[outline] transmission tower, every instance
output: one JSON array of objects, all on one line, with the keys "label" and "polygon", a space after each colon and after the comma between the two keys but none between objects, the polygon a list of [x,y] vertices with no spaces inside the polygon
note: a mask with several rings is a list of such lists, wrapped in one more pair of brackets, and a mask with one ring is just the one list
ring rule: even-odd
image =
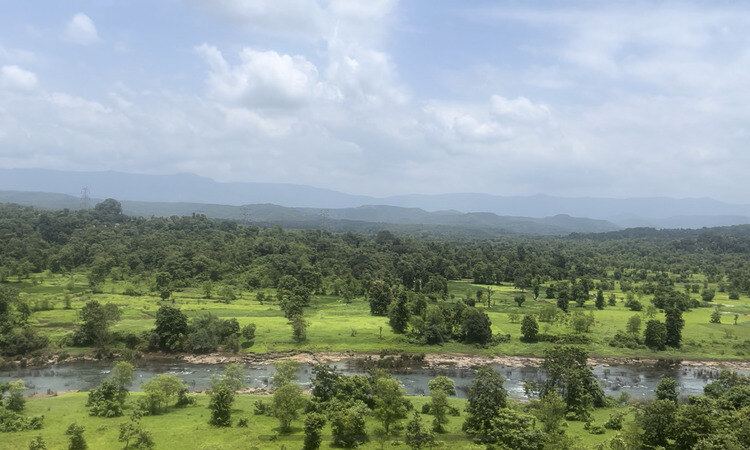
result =
[{"label": "transmission tower", "polygon": [[81,190],[81,194],[80,198],[81,202],[81,209],[86,210],[90,209],[90,202],[89,189],[87,186],[83,186]]}]

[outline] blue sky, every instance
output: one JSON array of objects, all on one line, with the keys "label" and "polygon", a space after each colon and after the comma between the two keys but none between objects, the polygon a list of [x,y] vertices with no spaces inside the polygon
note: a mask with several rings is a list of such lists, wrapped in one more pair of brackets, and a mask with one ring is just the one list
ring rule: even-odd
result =
[{"label": "blue sky", "polygon": [[0,166],[89,170],[116,170],[146,173],[192,172],[224,181],[269,181],[307,184],[355,193],[382,195],[405,193],[484,192],[501,195],[548,194],[571,196],[643,196],[712,197],[734,202],[750,202],[750,150],[750,7],[738,2],[600,2],[328,0],[162,0],[0,1]]}]

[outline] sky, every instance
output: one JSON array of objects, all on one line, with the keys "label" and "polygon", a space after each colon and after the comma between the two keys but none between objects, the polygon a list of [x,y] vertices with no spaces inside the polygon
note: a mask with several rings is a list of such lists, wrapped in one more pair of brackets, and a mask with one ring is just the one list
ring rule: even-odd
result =
[{"label": "sky", "polygon": [[628,197],[652,196],[705,197],[750,204],[750,3],[743,2],[334,0],[0,0],[0,166],[166,174],[193,173],[223,181],[285,182],[378,196],[411,193],[479,192],[500,195],[548,194],[565,196]]}]

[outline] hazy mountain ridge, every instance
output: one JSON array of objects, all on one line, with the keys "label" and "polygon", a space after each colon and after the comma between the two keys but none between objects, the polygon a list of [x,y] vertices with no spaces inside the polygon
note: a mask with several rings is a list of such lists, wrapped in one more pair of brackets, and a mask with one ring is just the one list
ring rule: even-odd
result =
[{"label": "hazy mountain ridge", "polygon": [[[0,190],[28,191],[58,193],[78,196],[83,185],[89,187],[92,196],[99,198],[111,197],[127,201],[134,201],[239,206],[247,204],[271,204],[294,208],[337,209],[337,213],[327,212],[329,219],[383,222],[383,214],[390,223],[413,223],[418,215],[431,222],[437,215],[446,217],[445,223],[449,224],[462,213],[477,214],[456,219],[464,225],[467,220],[480,226],[487,226],[480,213],[490,213],[502,217],[548,218],[560,215],[606,220],[621,227],[694,228],[709,226],[725,226],[750,223],[750,204],[731,204],[707,198],[683,199],[659,197],[619,199],[613,198],[567,198],[544,195],[522,196],[502,196],[472,193],[438,194],[434,195],[420,194],[401,195],[381,198],[350,194],[307,186],[278,183],[221,183],[208,178],[190,174],[160,175],[130,174],[118,172],[77,172],[41,169],[0,169]],[[355,213],[347,210],[359,207],[366,208]],[[400,207],[402,210],[389,210],[384,206]],[[367,210],[368,205],[377,205],[377,210]]]},{"label": "hazy mountain ridge", "polygon": [[[324,228],[339,231],[374,231],[385,229],[407,232],[427,231],[442,234],[467,234],[477,237],[513,234],[552,235],[565,235],[575,232],[591,233],[618,230],[617,226],[606,221],[560,215],[546,218],[510,217],[500,216],[490,213],[429,212],[416,208],[403,208],[390,206],[370,205],[353,208],[331,209],[309,208],[293,208],[270,204],[262,204],[238,206],[179,202],[146,202],[122,200],[123,211],[128,215],[141,216],[161,216],[203,214],[211,218],[251,222],[263,225],[280,225],[292,228]],[[0,191],[0,202],[14,203],[48,209],[79,209],[82,205],[80,199],[69,195],[10,191]],[[101,201],[93,198],[91,204]]]}]

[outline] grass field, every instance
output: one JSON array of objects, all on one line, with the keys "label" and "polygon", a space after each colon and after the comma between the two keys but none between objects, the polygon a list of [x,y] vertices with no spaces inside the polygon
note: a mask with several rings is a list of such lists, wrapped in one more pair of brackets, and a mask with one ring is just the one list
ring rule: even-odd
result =
[{"label": "grass field", "polygon": [[[249,419],[249,428],[216,428],[209,425],[208,397],[204,395],[197,395],[197,405],[184,408],[174,408],[165,414],[143,417],[142,427],[152,433],[156,448],[189,449],[297,449],[302,447],[303,427],[302,420],[294,421],[292,433],[273,439],[278,433],[278,421],[274,418],[262,415],[252,415],[253,403],[259,399],[269,400],[269,396],[238,395],[234,404],[233,418],[235,423],[237,419],[244,417]],[[65,430],[70,423],[75,422],[87,428],[84,434],[90,449],[120,448],[124,446],[118,442],[119,426],[128,417],[112,418],[90,417],[85,406],[87,393],[71,393],[55,397],[30,399],[27,404],[27,415],[45,415],[43,430],[0,434],[0,449],[25,449],[33,437],[41,435],[50,449],[68,448]],[[599,443],[612,438],[617,432],[608,429],[604,435],[593,435],[586,431],[582,422],[567,422],[568,433],[577,439],[584,448],[593,448]],[[451,398],[449,403],[461,411],[461,417],[451,417],[443,437],[462,436],[460,431],[463,421],[465,400]],[[602,425],[614,411],[626,411],[628,407],[598,409],[593,411],[593,423]],[[442,448],[479,448],[460,438],[442,443]],[[421,410],[422,404],[429,401],[429,397],[409,397],[416,409]],[[380,443],[373,439],[359,448],[370,449],[381,448]],[[371,416],[367,424],[368,434],[372,433],[376,423]],[[388,443],[387,448],[408,448],[402,443],[398,444]],[[431,424],[432,416],[422,415],[423,424]],[[322,432],[323,436],[330,436],[330,426],[326,425]],[[330,448],[330,440],[323,442],[321,448]],[[131,393],[131,400],[140,393]]]},{"label": "grass field", "polygon": [[[512,299],[518,292],[513,286],[494,286],[493,305],[486,310],[491,320],[494,332],[512,335],[510,342],[484,348],[452,342],[439,346],[426,346],[411,342],[406,336],[393,334],[387,322],[387,318],[370,316],[368,303],[362,298],[355,299],[349,304],[335,296],[315,296],[304,314],[310,324],[305,344],[294,344],[290,327],[276,302],[261,304],[256,300],[257,291],[242,292],[237,300],[227,304],[211,299],[204,299],[196,288],[174,293],[174,301],[189,317],[209,312],[223,318],[236,318],[242,326],[251,322],[257,325],[255,344],[243,351],[258,353],[289,351],[379,352],[385,350],[421,353],[469,353],[491,355],[542,355],[548,344],[542,343],[529,344],[520,341],[520,321],[512,324],[507,314],[514,310],[521,315],[537,313],[549,300],[535,300],[528,292],[526,301],[519,309]],[[598,311],[590,300],[583,309],[571,303],[570,311],[580,309],[593,312],[596,322],[588,336],[593,340],[589,347],[591,355],[605,357],[659,357],[726,360],[750,358],[750,298],[742,295],[739,300],[732,300],[718,290],[713,304],[721,306],[723,324],[709,324],[713,307],[696,308],[684,314],[683,347],[660,352],[643,349],[633,350],[608,346],[608,341],[615,332],[625,328],[627,320],[636,313],[623,306],[625,294],[618,290],[604,292],[607,299],[612,291],[618,296],[617,304]],[[96,299],[103,303],[115,303],[121,308],[122,318],[111,330],[125,332],[142,332],[153,328],[155,313],[162,301],[153,295],[135,296],[123,295],[126,283],[108,282],[103,287],[103,294],[88,293],[85,276],[75,276],[75,287],[68,285],[70,278],[58,275],[38,275],[35,282],[11,282],[32,305],[40,305],[46,302],[54,309],[34,311],[30,321],[38,330],[50,337],[53,351],[60,350],[58,342],[75,327],[77,312],[88,299]],[[485,288],[466,281],[454,281],[449,284],[450,302],[465,296],[467,291]],[[539,323],[539,332],[570,333],[569,327],[563,323]],[[64,352],[72,353],[84,352],[89,349],[64,348]],[[70,309],[65,309],[65,296],[70,297]],[[641,299],[644,306],[649,304],[649,295]],[[663,314],[658,312],[655,318],[663,320]],[[734,313],[740,317],[734,326]]]}]

